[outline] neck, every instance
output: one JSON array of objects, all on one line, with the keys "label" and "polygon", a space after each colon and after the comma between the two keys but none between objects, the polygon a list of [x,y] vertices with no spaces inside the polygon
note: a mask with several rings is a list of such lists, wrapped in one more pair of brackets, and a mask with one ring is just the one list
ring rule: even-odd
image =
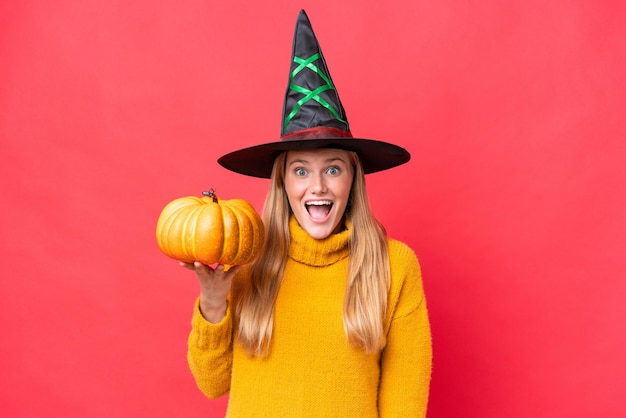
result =
[{"label": "neck", "polygon": [[291,238],[289,250],[289,257],[300,263],[320,267],[330,265],[347,257],[349,253],[349,243],[352,230],[350,221],[346,221],[345,226],[335,233],[324,239],[316,239],[311,237],[298,223],[296,219],[292,216],[289,223]]}]

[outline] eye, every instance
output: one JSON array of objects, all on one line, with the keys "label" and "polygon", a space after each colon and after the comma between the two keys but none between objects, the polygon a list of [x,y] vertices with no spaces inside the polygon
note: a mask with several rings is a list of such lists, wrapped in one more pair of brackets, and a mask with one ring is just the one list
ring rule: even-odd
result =
[{"label": "eye", "polygon": [[336,166],[332,166],[327,169],[327,173],[334,176],[339,174],[340,173],[340,169],[337,167]]},{"label": "eye", "polygon": [[295,169],[294,172],[296,176],[305,176],[307,173],[306,169],[302,168],[303,167],[299,167]]}]

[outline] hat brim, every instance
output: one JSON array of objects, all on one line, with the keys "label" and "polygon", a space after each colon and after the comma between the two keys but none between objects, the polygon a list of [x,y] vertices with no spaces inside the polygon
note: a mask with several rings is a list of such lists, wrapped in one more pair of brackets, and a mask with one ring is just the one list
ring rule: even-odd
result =
[{"label": "hat brim", "polygon": [[336,148],[356,152],[361,161],[365,174],[368,174],[392,168],[408,162],[410,158],[409,152],[405,149],[396,145],[377,140],[356,138],[320,138],[314,139],[279,141],[250,147],[231,152],[219,158],[218,163],[227,169],[240,174],[262,178],[270,178],[272,171],[274,160],[281,152],[292,150],[303,150],[321,148]]}]

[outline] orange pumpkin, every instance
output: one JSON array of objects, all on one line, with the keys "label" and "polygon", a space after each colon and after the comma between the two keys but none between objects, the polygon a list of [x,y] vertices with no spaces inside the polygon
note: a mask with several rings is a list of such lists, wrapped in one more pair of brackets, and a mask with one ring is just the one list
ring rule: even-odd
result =
[{"label": "orange pumpkin", "polygon": [[162,252],[171,258],[185,262],[199,261],[207,265],[217,263],[227,265],[239,265],[248,263],[258,255],[264,240],[264,228],[262,220],[250,203],[241,199],[219,200],[212,189],[201,197],[192,196],[175,199],[164,207],[157,222],[156,233],[157,243]]}]

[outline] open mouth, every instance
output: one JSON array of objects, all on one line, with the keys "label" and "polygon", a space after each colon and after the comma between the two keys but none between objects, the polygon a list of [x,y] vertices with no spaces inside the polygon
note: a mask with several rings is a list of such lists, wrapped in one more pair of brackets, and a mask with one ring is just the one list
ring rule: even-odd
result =
[{"label": "open mouth", "polygon": [[317,201],[310,201],[305,204],[307,211],[313,220],[320,220],[326,218],[332,208],[333,204],[331,201],[325,200],[321,200]]}]

